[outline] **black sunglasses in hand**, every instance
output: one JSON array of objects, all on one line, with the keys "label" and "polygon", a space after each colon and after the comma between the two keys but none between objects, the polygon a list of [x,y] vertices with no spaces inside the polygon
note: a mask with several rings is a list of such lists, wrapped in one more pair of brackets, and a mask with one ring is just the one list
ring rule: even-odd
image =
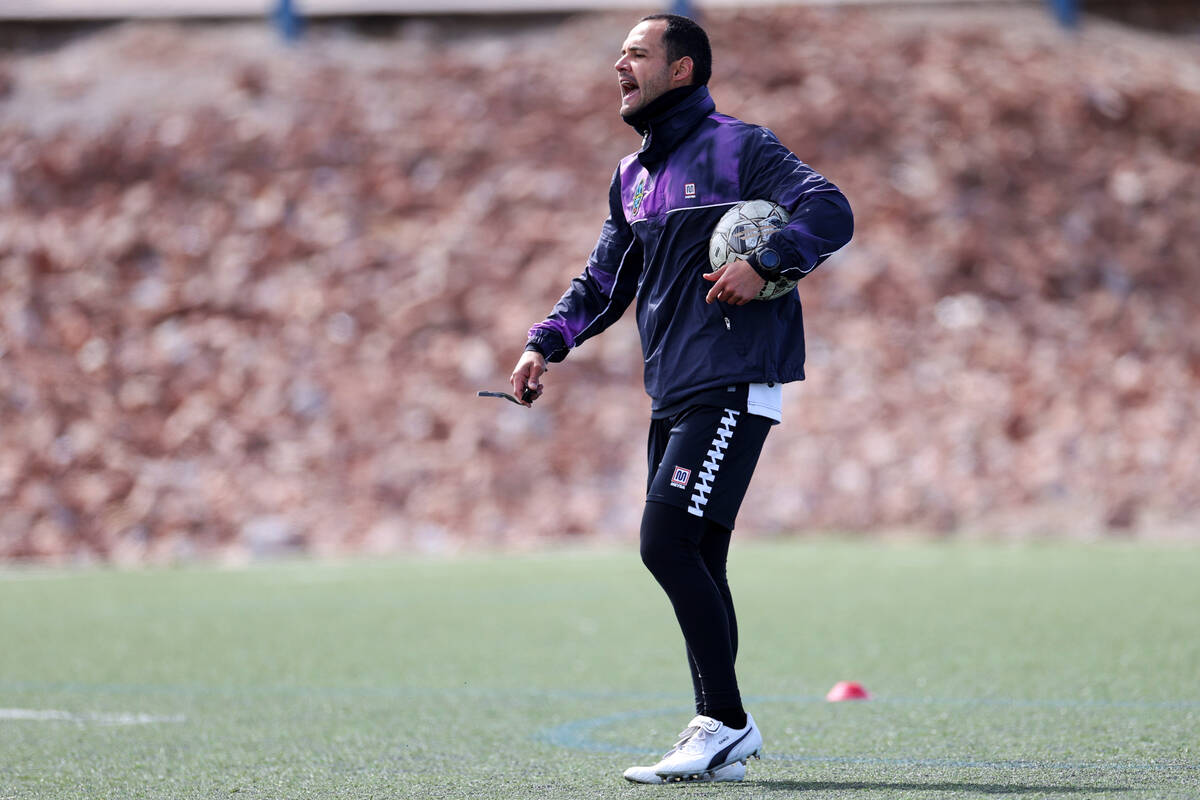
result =
[{"label": "black sunglasses in hand", "polygon": [[520,401],[513,395],[508,393],[495,391],[486,391],[482,390],[477,392],[477,396],[482,397],[492,397],[504,399],[518,405],[532,404],[538,397],[537,393],[532,389],[525,387],[522,393]]}]

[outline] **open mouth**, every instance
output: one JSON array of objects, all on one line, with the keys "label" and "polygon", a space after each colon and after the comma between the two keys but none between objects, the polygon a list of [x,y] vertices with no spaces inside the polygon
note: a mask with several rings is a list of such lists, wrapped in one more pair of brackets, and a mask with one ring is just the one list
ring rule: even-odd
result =
[{"label": "open mouth", "polygon": [[638,90],[638,86],[635,81],[627,79],[623,79],[619,81],[620,92],[621,90],[622,99],[627,98]]}]

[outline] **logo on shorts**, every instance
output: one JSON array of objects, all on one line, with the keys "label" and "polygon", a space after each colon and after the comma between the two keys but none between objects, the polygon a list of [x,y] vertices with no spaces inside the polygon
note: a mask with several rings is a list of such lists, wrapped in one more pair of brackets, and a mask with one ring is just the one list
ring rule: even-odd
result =
[{"label": "logo on shorts", "polygon": [[675,466],[671,480],[671,486],[677,488],[686,489],[691,477],[691,470]]},{"label": "logo on shorts", "polygon": [[684,187],[684,197],[690,199],[696,197],[696,185],[693,183],[686,183]]}]

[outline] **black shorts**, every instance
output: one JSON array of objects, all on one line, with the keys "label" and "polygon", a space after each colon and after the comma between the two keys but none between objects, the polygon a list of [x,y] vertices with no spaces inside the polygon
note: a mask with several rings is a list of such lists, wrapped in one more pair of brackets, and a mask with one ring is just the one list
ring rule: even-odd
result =
[{"label": "black shorts", "polygon": [[652,420],[648,440],[649,473],[646,499],[679,507],[731,530],[773,420],[742,411],[706,406],[692,406],[669,418]]}]

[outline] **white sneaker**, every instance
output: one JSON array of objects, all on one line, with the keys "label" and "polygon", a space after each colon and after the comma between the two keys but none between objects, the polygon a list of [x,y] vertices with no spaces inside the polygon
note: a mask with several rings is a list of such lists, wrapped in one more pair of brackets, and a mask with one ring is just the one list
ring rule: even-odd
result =
[{"label": "white sneaker", "polygon": [[761,734],[751,715],[747,714],[747,726],[740,729],[732,729],[715,719],[701,715],[694,718],[687,727],[693,731],[689,737],[683,740],[658,763],[653,768],[654,773],[667,781],[692,780],[702,780],[707,775],[736,762],[743,762],[750,757],[758,757],[763,743]]},{"label": "white sneaker", "polygon": [[[712,782],[741,782],[746,776],[746,761],[737,761],[705,774],[696,780]],[[635,783],[650,784],[664,784],[669,782],[655,773],[656,766],[636,766],[628,768],[622,775],[625,779]],[[702,721],[709,718],[698,716],[689,723],[687,728],[678,734],[679,739],[660,761],[665,760],[691,739],[699,729]]]},{"label": "white sneaker", "polygon": [[[739,782],[744,780],[747,771],[745,762],[735,762],[703,775],[698,781],[721,782]],[[655,767],[647,766],[633,766],[624,771],[623,777],[630,782],[645,784],[665,784],[669,781],[660,777],[654,772]]]}]

